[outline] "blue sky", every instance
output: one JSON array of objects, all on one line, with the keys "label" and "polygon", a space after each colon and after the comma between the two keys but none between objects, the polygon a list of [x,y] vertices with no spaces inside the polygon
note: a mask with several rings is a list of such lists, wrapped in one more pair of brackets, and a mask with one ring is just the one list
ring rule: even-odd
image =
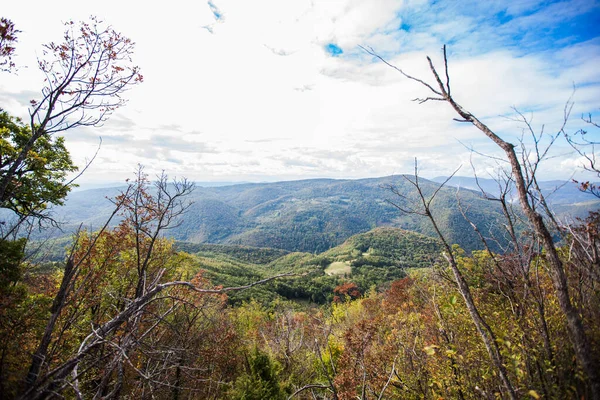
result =
[{"label": "blue sky", "polygon": [[[314,0],[277,1],[213,0],[206,2],[174,1],[150,8],[141,3],[108,0],[101,5],[87,2],[60,0],[53,2],[13,2],[3,5],[2,16],[12,19],[22,32],[17,50],[18,75],[4,75],[0,81],[0,105],[14,114],[27,116],[27,102],[38,94],[44,82],[35,65],[43,43],[61,38],[62,21],[97,15],[137,43],[134,58],[145,76],[145,83],[125,94],[130,102],[100,128],[77,129],[66,134],[67,144],[78,164],[95,153],[99,135],[104,140],[98,158],[82,179],[91,182],[125,180],[140,162],[151,172],[163,171],[201,181],[255,181],[322,177],[345,178],[369,177],[411,172],[414,156],[419,158],[425,176],[445,175],[463,163],[463,174],[469,175],[471,158],[482,175],[500,167],[496,163],[468,151],[470,147],[487,154],[497,154],[495,149],[475,128],[452,121],[455,116],[446,104],[418,104],[410,100],[428,95],[426,90],[363,52],[358,45],[368,46],[407,72],[432,82],[425,56],[430,55],[439,68],[442,64],[440,47],[447,43],[453,92],[457,100],[504,137],[514,141],[531,139],[515,119],[514,107],[523,112],[537,131],[553,132],[561,127],[565,102],[573,95],[574,106],[567,130],[572,133],[584,125],[579,116],[590,111],[596,117],[600,108],[600,3],[596,1],[536,1]],[[549,162],[543,168],[543,178],[568,178],[580,168],[582,160],[559,141]],[[590,129],[591,138],[600,136]]]},{"label": "blue sky", "polygon": [[[597,2],[585,1],[534,1],[508,2],[487,1],[431,2],[399,14],[403,24],[418,32],[427,32],[449,20],[461,20],[460,29],[454,29],[450,34],[440,36],[441,40],[456,48],[479,52],[501,47],[514,50],[521,54],[552,49],[592,39],[598,36],[600,21]],[[452,26],[458,28],[459,23]]]}]

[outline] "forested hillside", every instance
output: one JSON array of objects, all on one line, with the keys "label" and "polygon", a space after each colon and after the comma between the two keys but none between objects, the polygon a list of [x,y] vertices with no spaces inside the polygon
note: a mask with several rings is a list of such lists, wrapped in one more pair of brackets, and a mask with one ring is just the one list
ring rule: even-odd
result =
[{"label": "forested hillside", "polygon": [[[412,189],[401,175],[382,178],[351,180],[314,180],[233,185],[220,187],[196,187],[188,199],[191,204],[179,226],[165,233],[177,240],[197,243],[232,244],[247,246],[275,248],[290,251],[320,253],[343,242],[350,236],[381,226],[397,227],[431,236],[436,236],[428,220],[401,213],[388,202],[408,203],[388,190],[388,186],[393,185],[410,198]],[[482,248],[482,243],[463,216],[458,206],[458,199],[469,218],[498,243],[494,248],[506,244],[507,237],[502,227],[503,216],[497,203],[484,200],[478,192],[464,186],[460,191],[449,185],[439,193],[433,209],[442,233],[452,242],[469,251]],[[99,227],[110,214],[112,204],[104,198],[113,196],[120,190],[115,188],[75,192],[68,196],[65,206],[54,209],[55,217],[61,221],[68,221],[63,230],[68,231],[79,225],[75,221],[83,222],[84,226]],[[562,218],[570,215],[581,216],[600,207],[600,203],[580,192],[573,184],[567,182],[562,190],[549,199],[556,199],[552,204]],[[423,180],[426,190],[433,191],[440,184]]]},{"label": "forested hillside", "polygon": [[[366,391],[376,397],[395,399],[443,398],[481,398],[481,392],[501,396],[501,381],[490,367],[485,350],[441,253],[441,242],[416,233],[393,228],[379,228],[350,237],[342,244],[317,255],[272,249],[180,242],[175,250],[172,241],[162,238],[153,239],[135,228],[135,210],[149,217],[148,210],[131,205],[118,227],[99,233],[81,233],[76,250],[66,262],[42,270],[31,264],[1,286],[3,303],[0,330],[3,334],[0,385],[4,397],[17,399],[20,392],[27,398],[45,398],[57,391],[72,392],[63,382],[75,382],[80,393],[103,393],[117,389],[125,395],[140,398],[150,392],[155,398],[282,399],[352,399]],[[517,254],[494,255],[481,250],[469,255],[456,246],[453,256],[467,281],[480,312],[494,330],[502,356],[509,361],[505,371],[518,393],[531,398],[578,398],[587,394],[586,383],[573,359],[573,350],[564,343],[567,327],[552,291],[544,257],[539,253],[530,260],[530,270],[524,274]],[[569,264],[569,285],[580,285],[575,298],[582,306],[584,322],[592,327],[598,319],[597,293],[581,241],[560,249],[577,262]],[[60,332],[49,339],[42,375],[30,391],[23,384],[31,367],[31,354],[37,347],[63,287],[66,295],[52,329]],[[137,293],[139,264],[147,282],[146,292]],[[64,285],[71,268],[77,268],[70,289]],[[244,288],[250,282],[265,283],[239,291],[220,288]],[[296,275],[267,280],[271,276],[291,272]],[[151,228],[153,219],[147,219],[142,229]],[[588,229],[583,225],[572,232],[583,233]],[[598,227],[597,217],[587,227]],[[136,318],[124,324],[131,312]],[[590,330],[595,347],[598,337]]]},{"label": "forested hillside", "polygon": [[215,284],[227,286],[241,285],[250,280],[259,280],[279,273],[291,271],[307,275],[292,281],[278,281],[234,295],[230,298],[235,302],[251,299],[267,304],[276,298],[322,304],[330,302],[334,296],[335,287],[347,281],[353,282],[362,294],[373,288],[384,289],[394,280],[405,277],[407,269],[420,268],[429,268],[439,260],[440,245],[438,241],[416,233],[394,228],[378,228],[369,232],[352,236],[342,244],[320,254],[294,252],[290,253],[275,249],[244,247],[233,245],[213,245],[179,242],[175,247],[193,255],[193,263],[197,269],[205,271],[204,276]]},{"label": "forested hillside", "polygon": [[[387,189],[391,184],[411,198],[410,186],[401,175],[383,178],[352,180],[314,180],[238,185],[219,187],[196,187],[187,200],[191,204],[180,224],[164,233],[177,240],[200,243],[230,244],[319,253],[344,242],[350,236],[381,226],[397,227],[433,236],[434,232],[428,220],[398,212],[388,201],[406,204],[407,200],[399,198]],[[442,231],[450,241],[469,251],[482,248],[481,242],[461,213],[458,204],[458,198],[472,222],[482,225],[489,236],[493,236],[501,243],[505,243],[506,238],[501,225],[502,216],[500,207],[496,203],[484,200],[477,192],[448,187],[441,190],[436,200],[435,214]],[[89,191],[75,192],[68,197],[65,205],[54,210],[55,218],[66,223],[62,229],[67,232],[76,228],[82,222],[85,227],[98,228],[110,214],[112,204],[105,197],[115,195],[120,189],[97,189]],[[424,181],[424,186],[429,191],[435,190],[440,184]]]},{"label": "forested hillside", "polygon": [[[352,236],[322,252],[293,252],[284,249],[175,241],[162,234],[186,219],[194,186],[184,181],[169,184],[165,176],[153,188],[141,170],[136,180],[113,200],[115,222],[97,230],[81,230],[73,243],[66,239],[67,258],[46,264],[23,256],[24,239],[1,241],[6,259],[0,288],[2,301],[0,331],[2,335],[0,389],[6,398],[51,398],[55,392],[78,395],[116,393],[137,398],[151,392],[155,398],[281,399],[292,398],[352,399],[357,396],[388,398],[480,398],[482,393],[502,397],[506,378],[515,393],[534,398],[589,398],[593,390],[579,363],[573,363],[575,348],[564,344],[570,328],[558,301],[545,253],[528,230],[519,228],[520,213],[509,214],[504,226],[513,228],[507,252],[492,252],[492,247],[468,253],[443,235],[437,239],[401,228],[379,227]],[[584,221],[571,225],[554,248],[566,268],[568,284],[595,357],[597,347],[598,297],[597,289],[598,213],[593,213]],[[290,185],[298,191],[289,202],[273,202],[274,208],[262,212],[267,192],[249,184],[255,205],[243,208],[238,187],[224,187],[235,201],[224,206],[233,219],[253,215],[262,216],[309,209],[311,193],[320,205],[338,196],[321,181],[318,193],[310,182],[273,184],[279,198],[289,195],[281,188]],[[407,178],[387,178],[396,185],[398,206],[418,209],[420,192],[423,207],[435,207],[431,222],[451,233],[454,226],[464,227],[452,237],[463,235],[469,223],[447,209],[457,203],[456,191],[421,180],[416,191],[398,191]],[[463,212],[485,226],[490,202],[469,191],[460,201]],[[500,377],[470,313],[474,310],[492,335],[502,363]],[[347,200],[332,209],[350,208],[357,181],[334,181]],[[380,180],[359,181],[365,198]],[[375,199],[377,206],[402,215],[382,199]],[[417,214],[393,221],[418,222]],[[247,210],[240,214],[230,211],[236,207]],[[467,286],[469,302],[463,300]]]}]

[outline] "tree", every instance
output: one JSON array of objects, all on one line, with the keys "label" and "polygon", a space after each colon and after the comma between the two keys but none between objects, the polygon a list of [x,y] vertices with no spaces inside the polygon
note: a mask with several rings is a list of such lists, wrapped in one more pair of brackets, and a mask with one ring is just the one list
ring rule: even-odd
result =
[{"label": "tree", "polygon": [[361,294],[356,284],[352,282],[346,282],[334,288],[335,295],[333,299],[334,302],[342,302],[348,300],[359,298]]},{"label": "tree", "polygon": [[[485,346],[492,363],[498,372],[501,378],[506,391],[511,399],[516,399],[517,395],[513,384],[506,369],[504,358],[499,348],[496,335],[484,316],[482,314],[473,297],[471,289],[463,273],[460,269],[452,247],[441,232],[432,213],[432,203],[441,189],[455,173],[454,173],[431,194],[426,194],[419,182],[417,161],[415,159],[415,172],[414,179],[404,176],[407,181],[413,185],[417,194],[417,198],[413,205],[406,206],[396,202],[390,202],[403,213],[420,215],[429,219],[436,233],[442,242],[444,250],[444,256],[450,267],[459,291],[463,298],[467,307],[469,314]],[[388,188],[398,197],[403,200],[407,200],[405,196],[394,187]]]},{"label": "tree", "polygon": [[539,153],[538,141],[534,136],[537,161],[531,163],[526,154],[520,160],[515,149],[515,145],[504,140],[474,115],[465,109],[456,102],[451,93],[446,47],[444,45],[443,50],[445,80],[443,82],[430,57],[427,57],[429,67],[435,81],[433,85],[407,74],[401,69],[391,64],[375,53],[373,49],[363,48],[367,53],[382,61],[399,72],[405,77],[422,85],[432,94],[426,98],[415,99],[421,103],[432,101],[438,101],[447,102],[460,117],[457,121],[472,124],[503,151],[510,166],[511,179],[514,181],[520,205],[523,212],[533,229],[544,250],[544,258],[550,269],[553,286],[559,303],[567,322],[569,336],[579,364],[587,377],[593,399],[600,399],[600,374],[597,368],[598,362],[585,329],[580,312],[571,300],[566,271],[558,249],[554,242],[552,232],[539,210],[548,210],[544,199],[539,197],[539,192],[536,179],[537,168],[545,153]]},{"label": "tree", "polygon": [[[587,136],[589,132],[585,129],[581,129],[570,135],[564,132],[564,136],[571,147],[585,160],[583,166],[585,170],[596,174],[596,177],[600,177],[600,166],[597,161],[597,147],[600,143],[599,141],[590,140]],[[576,181],[574,182],[580,185],[580,190],[587,192],[599,198],[600,198],[600,186],[596,183],[588,181]],[[591,129],[600,129],[600,124],[594,120],[590,112],[587,117],[583,116],[582,119]]]},{"label": "tree", "polygon": [[15,66],[14,62],[12,60],[15,50],[14,46],[17,41],[17,35],[21,31],[16,30],[13,21],[3,17],[0,20],[0,71],[10,72]]},{"label": "tree", "polygon": [[[38,65],[45,78],[45,85],[42,89],[40,98],[30,101],[28,128],[20,121],[2,113],[2,161],[0,167],[0,205],[27,216],[42,209],[49,203],[58,204],[70,190],[70,182],[65,182],[66,173],[75,170],[66,152],[62,138],[52,138],[57,133],[80,126],[97,126],[106,120],[114,110],[125,104],[122,93],[130,87],[144,81],[139,69],[131,63],[135,43],[93,17],[90,22],[75,23],[71,21],[67,22],[63,42],[46,44]],[[16,39],[14,25],[3,18],[0,33],[2,37],[2,47],[9,56],[14,50],[12,44]],[[32,188],[26,188],[32,181],[37,182]]]},{"label": "tree", "polygon": [[246,354],[246,371],[237,378],[232,389],[228,395],[228,398],[239,400],[252,400],[271,399],[275,400],[285,398],[279,382],[278,377],[280,366],[271,359],[268,354],[260,351],[256,346],[250,354]]},{"label": "tree", "polygon": [[[12,211],[22,218],[32,216],[41,219],[47,218],[46,210],[49,204],[61,205],[70,189],[69,185],[65,183],[68,173],[76,171],[77,167],[73,164],[64,142],[64,138],[44,135],[33,143],[19,167],[14,173],[13,177],[8,183],[4,196],[0,202],[0,207],[8,209]],[[10,116],[7,112],[0,110],[0,181],[5,178],[9,168],[13,165],[21,152],[31,138],[31,128],[24,124],[21,119]],[[4,229],[1,237],[6,239],[11,229]]]},{"label": "tree", "polygon": [[[189,205],[183,199],[193,188],[193,184],[184,180],[169,183],[166,175],[161,175],[151,192],[146,175],[139,169],[136,180],[116,199],[113,215],[122,214],[123,220],[115,230],[108,229],[109,220],[101,230],[93,234],[79,233],[76,237],[50,308],[50,315],[33,353],[21,399],[42,399],[71,390],[80,399],[86,392],[109,398],[118,396],[127,384],[125,377],[127,372],[152,383],[161,381],[132,362],[132,358],[144,358],[153,363],[157,358],[138,353],[153,337],[154,330],[173,324],[167,317],[181,304],[193,305],[195,300],[183,298],[177,291],[183,289],[201,295],[216,295],[249,288],[289,274],[281,274],[242,286],[223,288],[205,288],[200,279],[182,280],[173,268],[178,260],[170,241],[161,236],[163,232],[178,223],[178,219]],[[175,357],[166,359],[170,364],[156,363],[167,369],[177,366],[182,367],[183,362]],[[176,303],[171,307],[161,305],[170,301]],[[179,349],[170,349],[171,354],[179,354]]]}]

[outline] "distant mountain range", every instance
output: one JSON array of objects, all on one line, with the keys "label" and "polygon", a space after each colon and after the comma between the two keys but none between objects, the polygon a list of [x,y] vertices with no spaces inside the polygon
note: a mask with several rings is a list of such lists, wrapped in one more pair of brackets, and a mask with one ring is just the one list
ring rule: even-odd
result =
[{"label": "distant mountain range", "polygon": [[[552,180],[554,181],[541,181],[539,184],[542,193],[552,206],[563,205],[569,206],[572,205],[578,205],[598,203],[600,199],[579,190],[578,185],[570,181]],[[497,196],[500,192],[499,183],[492,179],[455,176],[448,181],[447,185],[481,192],[481,190],[490,195]],[[508,194],[516,200],[516,192],[513,184]],[[440,183],[445,181],[448,177],[437,177],[431,180]]]},{"label": "distant mountain range", "polygon": [[[408,198],[414,198],[414,188],[402,175],[353,180],[318,179],[269,183],[251,183],[212,187],[197,186],[189,198],[193,203],[184,216],[181,225],[165,233],[177,240],[200,243],[231,244],[319,253],[338,245],[354,234],[366,232],[376,227],[395,227],[435,236],[430,222],[421,216],[403,214],[389,202],[407,205],[407,201],[396,196],[388,189],[391,185]],[[460,212],[457,197],[472,221],[480,226],[481,231],[486,232],[502,241],[502,215],[497,203],[482,199],[473,178],[454,177],[439,193],[433,204],[437,222],[447,240],[469,250],[481,248],[480,241]],[[65,205],[54,210],[55,217],[65,223],[64,232],[74,231],[79,224],[92,229],[98,229],[110,214],[113,204],[106,199],[119,195],[120,188],[102,188],[74,192],[69,195]],[[592,209],[600,209],[600,201],[579,191],[573,183],[541,182],[542,187],[549,192],[559,187],[549,198],[550,202],[563,215],[570,213],[580,216]],[[437,178],[432,181],[420,179],[424,192],[432,193],[444,178]],[[480,180],[480,185],[491,194],[497,185],[492,180]]]}]

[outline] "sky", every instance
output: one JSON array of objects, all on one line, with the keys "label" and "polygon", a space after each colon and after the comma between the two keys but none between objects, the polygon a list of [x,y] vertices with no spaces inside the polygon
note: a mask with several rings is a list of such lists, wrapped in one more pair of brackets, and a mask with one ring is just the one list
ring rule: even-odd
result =
[{"label": "sky", "polygon": [[[123,94],[129,102],[100,127],[76,128],[63,133],[74,161],[81,166],[94,155],[102,137],[99,154],[78,182],[88,184],[125,181],[141,163],[150,176],[164,170],[169,176],[201,181],[268,181],[314,178],[365,178],[412,172],[417,157],[422,175],[429,178],[449,174],[462,165],[459,175],[472,175],[472,163],[479,176],[493,176],[505,163],[489,157],[501,154],[474,126],[452,120],[457,116],[446,102],[417,103],[412,99],[429,96],[426,88],[408,79],[359,48],[368,47],[409,74],[434,84],[425,56],[443,69],[442,45],[447,44],[452,93],[457,101],[502,137],[515,143],[521,139],[531,147],[532,138],[522,122],[516,121],[515,108],[525,116],[538,136],[543,131],[540,147],[563,126],[565,104],[571,99],[574,105],[565,131],[571,134],[584,127],[590,140],[600,140],[600,129],[589,129],[580,117],[589,113],[600,121],[600,0],[537,1],[337,0],[231,0],[148,2],[107,0],[102,2],[38,1],[3,3],[1,16],[11,19],[20,31],[15,60],[19,68],[16,74],[0,74],[0,106],[14,115],[27,117],[29,100],[38,98],[44,80],[36,65],[44,43],[61,40],[65,20],[86,20],[93,14],[136,43],[134,61],[144,76],[144,82]],[[559,138],[539,170],[541,179],[581,178],[582,159]]]}]

